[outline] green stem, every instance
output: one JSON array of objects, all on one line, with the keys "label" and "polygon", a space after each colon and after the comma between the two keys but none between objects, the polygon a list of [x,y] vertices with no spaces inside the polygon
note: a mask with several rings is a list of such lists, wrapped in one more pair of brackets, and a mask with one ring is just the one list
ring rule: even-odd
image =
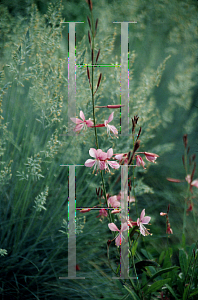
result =
[{"label": "green stem", "polygon": [[[92,94],[92,98],[93,116],[94,126],[96,125],[95,111],[94,94],[93,85],[94,87],[94,70],[93,61],[92,63],[92,75],[91,80],[92,88],[91,92]],[[104,180],[103,173],[101,169],[101,174],[103,190],[104,195],[106,204],[107,208],[108,206],[106,192]],[[91,15],[92,31],[92,47],[94,53],[94,29],[93,15],[91,11]],[[97,129],[98,128],[94,127],[95,131],[96,146],[98,150],[99,148],[99,146],[97,133]],[[108,211],[108,215],[111,223],[112,222],[114,221],[114,218],[109,210]]]},{"label": "green stem", "polygon": [[[183,234],[185,234],[186,224],[186,217],[187,203],[187,199],[189,199],[190,195],[190,184],[188,184],[187,192],[187,196],[185,200],[184,207],[183,223]],[[184,165],[186,173],[186,177],[188,175],[188,171],[187,158],[187,151],[185,147],[184,158]]]},{"label": "green stem", "polygon": [[[137,219],[139,215],[138,212],[137,201],[135,191],[135,167],[133,167],[133,186],[132,184],[133,188],[133,195],[135,199],[135,203],[136,211]],[[132,135],[133,139],[133,148],[134,150],[134,146],[135,142],[134,139],[134,135]]]}]

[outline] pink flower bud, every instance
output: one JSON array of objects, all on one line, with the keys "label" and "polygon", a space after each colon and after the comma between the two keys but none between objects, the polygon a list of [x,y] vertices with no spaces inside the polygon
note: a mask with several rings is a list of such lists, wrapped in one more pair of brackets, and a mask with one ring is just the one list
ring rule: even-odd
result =
[{"label": "pink flower bud", "polygon": [[146,159],[151,162],[155,163],[155,160],[158,158],[156,157],[160,157],[156,154],[152,153],[144,152]]},{"label": "pink flower bud", "polygon": [[166,213],[161,212],[160,215],[161,216],[166,216],[168,214]]},{"label": "pink flower bud", "polygon": [[142,158],[141,156],[137,155],[136,156],[136,165],[138,166],[142,165],[142,166],[145,170],[144,164],[145,166],[145,163]]}]

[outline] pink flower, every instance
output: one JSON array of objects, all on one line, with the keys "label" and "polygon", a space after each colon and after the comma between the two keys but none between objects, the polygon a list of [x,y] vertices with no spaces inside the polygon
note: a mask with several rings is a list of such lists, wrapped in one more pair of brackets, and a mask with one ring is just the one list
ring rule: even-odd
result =
[{"label": "pink flower", "polygon": [[118,231],[119,233],[117,237],[116,238],[115,242],[118,248],[120,246],[123,238],[122,233],[124,231],[128,229],[128,225],[125,221],[125,223],[121,225],[121,229],[120,231],[114,223],[109,223],[108,226],[111,231]]},{"label": "pink flower", "polygon": [[123,153],[121,154],[117,154],[115,155],[115,159],[119,160],[120,164],[121,164],[123,160],[124,162],[124,164],[128,164],[128,162],[127,153]]},{"label": "pink flower", "polygon": [[113,207],[116,208],[120,206],[120,202],[118,201],[117,196],[112,196],[108,198],[108,207],[110,204],[112,208]]},{"label": "pink flower", "polygon": [[75,122],[73,123],[77,124],[74,129],[75,132],[80,132],[81,129],[88,127],[91,127],[95,124],[90,120],[92,119],[86,120],[85,121],[85,117],[83,112],[81,110],[80,112],[80,118],[83,120],[81,120],[77,118],[70,118],[72,122]]},{"label": "pink flower", "polygon": [[101,216],[103,218],[108,216],[108,215],[107,211],[103,208],[101,210],[100,208],[99,215],[96,217],[100,217]]},{"label": "pink flower", "polygon": [[109,168],[108,165],[115,169],[118,169],[120,166],[117,162],[111,161],[108,160],[113,156],[113,150],[111,147],[107,152],[107,153],[104,152],[100,149],[98,149],[90,148],[89,152],[90,156],[94,157],[96,159],[89,159],[85,162],[85,166],[87,167],[91,167],[94,166],[94,171],[97,166],[97,171],[98,169],[102,170],[107,169],[109,172]]},{"label": "pink flower", "polygon": [[111,137],[110,131],[112,131],[114,135],[118,136],[116,135],[118,135],[118,131],[115,126],[107,124],[110,123],[113,119],[114,112],[112,112],[109,117],[107,121],[106,119],[104,122],[104,124],[98,124],[92,127],[106,127],[107,129],[107,135],[108,133]]},{"label": "pink flower", "polygon": [[138,166],[142,165],[142,166],[145,170],[144,164],[145,166],[145,163],[142,158],[141,156],[137,155],[136,156],[136,165]]},{"label": "pink flower", "polygon": [[157,158],[158,156],[159,158],[159,155],[152,153],[144,152],[146,159],[151,162],[155,163],[155,161]]},{"label": "pink flower", "polygon": [[104,168],[109,170],[108,165],[114,169],[118,169],[120,166],[117,162],[113,161],[109,161],[109,160],[113,155],[113,150],[111,147],[107,152],[107,153],[106,168]]},{"label": "pink flower", "polygon": [[94,159],[89,159],[85,162],[85,166],[87,167],[91,167],[94,166],[94,171],[95,169],[95,168],[103,170],[105,169],[105,159],[107,158],[107,154],[100,149],[97,149],[97,150],[93,148],[90,148],[89,152],[90,156],[96,158]]},{"label": "pink flower", "polygon": [[116,135],[118,135],[118,131],[115,126],[107,124],[110,123],[113,119],[114,112],[112,112],[109,117],[107,121],[106,119],[104,122],[104,124],[107,129],[107,134],[111,135],[110,134],[110,131],[112,131],[114,135],[118,136]]},{"label": "pink flower", "polygon": [[148,235],[150,234],[143,224],[148,224],[151,218],[152,217],[146,216],[145,218],[145,209],[143,209],[141,213],[140,218],[137,219],[137,227],[138,225],[140,229],[140,233],[144,236]]}]

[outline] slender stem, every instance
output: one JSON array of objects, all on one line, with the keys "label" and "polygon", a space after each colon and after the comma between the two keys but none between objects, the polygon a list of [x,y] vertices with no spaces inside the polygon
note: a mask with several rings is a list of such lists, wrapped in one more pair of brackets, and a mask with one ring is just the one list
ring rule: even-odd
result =
[{"label": "slender stem", "polygon": [[[94,126],[96,125],[95,111],[94,94],[94,69],[93,60],[92,62],[92,75],[91,80],[92,88],[91,92],[92,94],[92,98],[93,116]],[[104,178],[102,170],[101,169],[101,174],[103,190],[104,195],[106,204],[106,206],[108,206],[107,199],[106,191],[105,187]],[[91,15],[92,31],[92,44],[93,54],[94,52],[94,24],[93,15],[91,11]],[[97,133],[97,129],[98,128],[94,127],[95,131],[96,146],[98,150],[99,148],[99,146]],[[108,215],[111,223],[112,222],[114,221],[114,218],[110,211],[108,209]]]},{"label": "slender stem", "polygon": [[[189,199],[190,189],[190,184],[188,184],[187,195],[187,196],[184,203],[184,208],[183,223],[183,234],[185,234],[186,224],[186,217],[187,201],[188,197]],[[188,171],[187,158],[187,151],[185,147],[184,158],[184,163],[186,172],[186,176],[188,175]]]},{"label": "slender stem", "polygon": [[[132,184],[133,188],[133,193],[135,200],[136,213],[137,217],[138,218],[139,213],[138,215],[137,201],[135,191],[135,167],[133,167],[133,186]],[[134,150],[134,145],[135,143],[134,138],[134,134],[132,135],[133,139],[133,148]]]}]

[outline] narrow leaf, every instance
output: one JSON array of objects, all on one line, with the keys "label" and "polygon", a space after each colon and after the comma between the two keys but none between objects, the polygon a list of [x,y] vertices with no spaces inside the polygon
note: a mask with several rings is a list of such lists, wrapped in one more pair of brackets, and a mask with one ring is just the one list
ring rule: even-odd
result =
[{"label": "narrow leaf", "polygon": [[136,295],[137,294],[132,291],[134,290],[130,290],[128,287],[127,288],[125,284],[124,287],[129,293],[130,293],[133,298],[132,299],[136,300],[140,300],[140,298]]},{"label": "narrow leaf", "polygon": [[170,292],[174,297],[176,300],[179,300],[176,295],[172,288],[167,284],[165,284],[165,285]]},{"label": "narrow leaf", "polygon": [[153,283],[149,288],[146,285],[143,289],[143,290],[145,294],[143,295],[152,294],[150,293],[155,292],[160,289],[162,289],[160,288],[171,280],[171,278],[167,278],[167,279],[160,280]]},{"label": "narrow leaf", "polygon": [[186,275],[186,273],[188,266],[187,257],[185,251],[182,249],[180,249],[179,252],[179,259],[181,270],[184,275]]}]

